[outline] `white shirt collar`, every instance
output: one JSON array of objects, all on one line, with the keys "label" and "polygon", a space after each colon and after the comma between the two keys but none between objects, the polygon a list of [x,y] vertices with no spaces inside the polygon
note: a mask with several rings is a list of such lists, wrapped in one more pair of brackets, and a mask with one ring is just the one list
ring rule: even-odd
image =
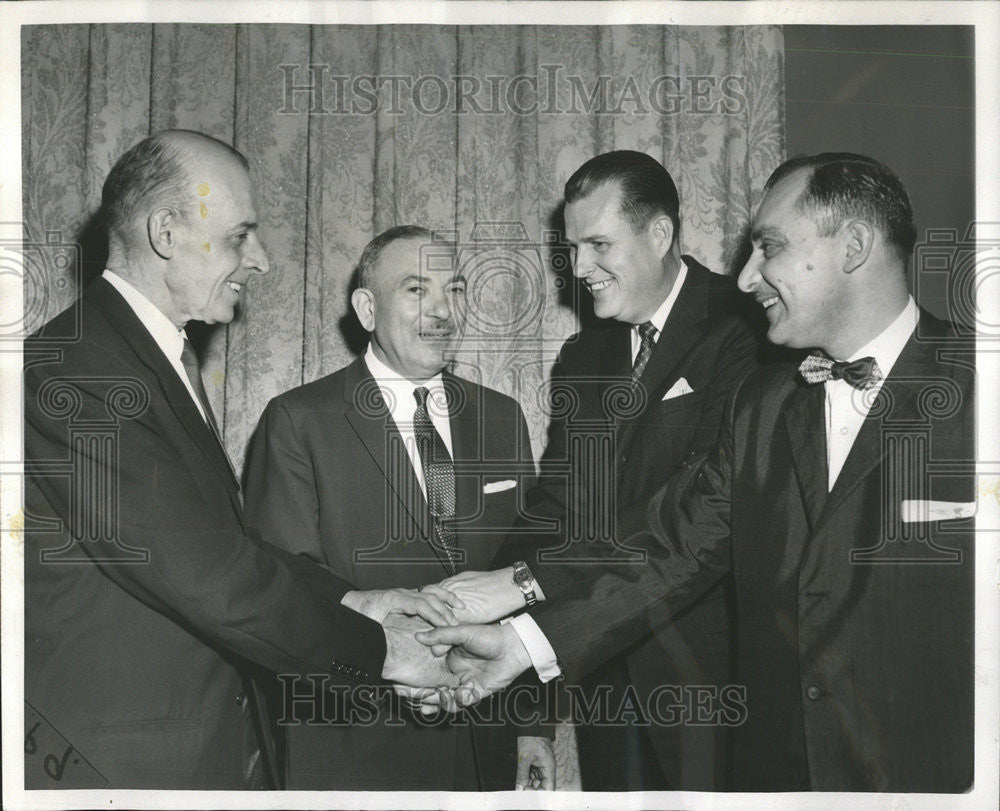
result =
[{"label": "white shirt collar", "polygon": [[888,375],[916,327],[919,317],[919,311],[912,296],[908,296],[906,305],[893,322],[875,338],[852,354],[848,362],[869,356],[874,358],[883,377]]},{"label": "white shirt collar", "polygon": [[143,294],[130,283],[109,269],[105,269],[101,275],[120,293],[169,360],[179,359],[183,350],[183,343],[186,337],[183,329],[178,329],[176,325]]},{"label": "white shirt collar", "polygon": [[[662,331],[686,278],[687,272],[686,262],[682,259],[678,273],[670,292],[649,320],[657,330],[656,336],[657,340]],[[632,325],[632,331],[635,339],[639,341],[638,325]]]},{"label": "white shirt collar", "polygon": [[[396,421],[412,422],[416,404],[413,392],[418,386],[425,386],[429,391],[429,397],[433,399],[441,413],[447,414],[447,405],[441,372],[422,382],[414,382],[404,377],[383,362],[375,354],[370,341],[364,356],[365,363],[378,384],[389,407],[390,412]],[[428,407],[432,417],[434,409]]]},{"label": "white shirt collar", "polygon": [[102,275],[122,296],[163,353],[190,395],[202,418],[207,420],[207,416],[181,360],[186,335],[183,329],[178,329],[174,323],[147,298],[132,285],[113,271],[105,269]]}]

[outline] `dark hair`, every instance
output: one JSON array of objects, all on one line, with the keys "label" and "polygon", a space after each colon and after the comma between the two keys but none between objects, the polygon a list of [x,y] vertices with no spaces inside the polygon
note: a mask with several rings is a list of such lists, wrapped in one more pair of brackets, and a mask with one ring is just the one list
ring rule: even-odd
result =
[{"label": "dark hair", "polygon": [[564,193],[565,202],[569,204],[587,196],[600,187],[612,183],[617,185],[620,191],[620,211],[636,233],[645,227],[656,214],[667,214],[673,226],[673,240],[677,241],[680,225],[678,192],[671,176],[659,161],[644,153],[630,150],[618,150],[599,155],[589,160],[576,170],[565,184]]},{"label": "dark hair", "polygon": [[901,259],[907,261],[915,243],[916,233],[910,201],[902,182],[888,167],[869,157],[851,153],[823,153],[818,155],[795,157],[780,165],[765,183],[764,192],[798,169],[812,170],[806,185],[796,204],[799,209],[812,215],[824,236],[832,235],[846,219],[862,217],[877,227],[889,243],[895,247]]},{"label": "dark hair", "polygon": [[414,238],[421,238],[431,242],[433,235],[429,229],[420,226],[410,225],[401,225],[389,229],[379,234],[368,243],[364,249],[358,264],[356,272],[357,283],[359,287],[373,289],[374,279],[374,267],[381,254],[387,246],[398,240]]},{"label": "dark hair", "polygon": [[157,133],[139,142],[120,157],[111,170],[103,186],[100,216],[109,237],[124,243],[128,240],[128,225],[143,208],[158,204],[166,205],[185,218],[193,195],[188,187],[189,176],[183,162],[184,156],[183,139],[199,140],[222,148],[237,159],[246,170],[249,166],[247,159],[235,148],[208,135],[188,130],[170,130]]}]

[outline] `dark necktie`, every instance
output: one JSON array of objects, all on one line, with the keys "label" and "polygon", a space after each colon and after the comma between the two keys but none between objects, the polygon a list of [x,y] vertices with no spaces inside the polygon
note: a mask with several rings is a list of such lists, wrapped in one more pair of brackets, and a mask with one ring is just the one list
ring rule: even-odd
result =
[{"label": "dark necktie", "polygon": [[835,361],[822,352],[813,352],[799,365],[799,372],[806,382],[812,384],[833,380],[843,380],[856,389],[870,389],[884,378],[873,356],[865,357],[852,362]]},{"label": "dark necktie", "polygon": [[189,341],[185,338],[183,344],[181,359],[189,380],[203,408],[208,426],[215,437],[226,459],[235,478],[235,472],[227,454],[202,380],[198,358]]},{"label": "dark necktie", "polygon": [[657,329],[652,323],[647,321],[639,324],[637,328],[640,336],[640,347],[633,364],[630,379],[630,386],[634,388],[638,383],[647,364],[651,355],[654,346]]},{"label": "dark necktie", "polygon": [[446,520],[455,516],[456,504],[455,475],[453,462],[442,439],[432,424],[427,409],[427,399],[429,392],[426,387],[418,387],[413,391],[417,406],[413,420],[414,432],[423,472],[428,504],[433,518],[437,537],[447,556],[447,568],[451,574],[456,574],[459,555],[454,528]]}]

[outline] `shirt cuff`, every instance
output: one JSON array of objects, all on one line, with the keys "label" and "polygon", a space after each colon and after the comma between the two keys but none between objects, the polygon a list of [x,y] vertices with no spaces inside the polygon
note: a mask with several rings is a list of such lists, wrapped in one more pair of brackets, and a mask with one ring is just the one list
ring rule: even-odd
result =
[{"label": "shirt cuff", "polygon": [[525,648],[540,681],[544,683],[561,676],[561,670],[558,665],[556,654],[546,637],[532,617],[528,614],[521,614],[517,616],[501,620],[501,624],[509,623],[517,634]]}]

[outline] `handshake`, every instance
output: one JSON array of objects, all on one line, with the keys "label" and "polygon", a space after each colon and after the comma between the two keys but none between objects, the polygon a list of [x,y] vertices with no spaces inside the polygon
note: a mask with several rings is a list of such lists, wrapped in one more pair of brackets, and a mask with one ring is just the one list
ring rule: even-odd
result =
[{"label": "handshake", "polygon": [[532,665],[528,654],[518,635],[509,624],[499,625],[495,622],[525,606],[524,598],[509,568],[488,572],[464,572],[433,585],[423,586],[415,590],[352,591],[343,596],[343,604],[379,622],[385,632],[387,648],[382,675],[411,706],[424,714],[434,714],[441,710],[457,712],[504,688]]}]

